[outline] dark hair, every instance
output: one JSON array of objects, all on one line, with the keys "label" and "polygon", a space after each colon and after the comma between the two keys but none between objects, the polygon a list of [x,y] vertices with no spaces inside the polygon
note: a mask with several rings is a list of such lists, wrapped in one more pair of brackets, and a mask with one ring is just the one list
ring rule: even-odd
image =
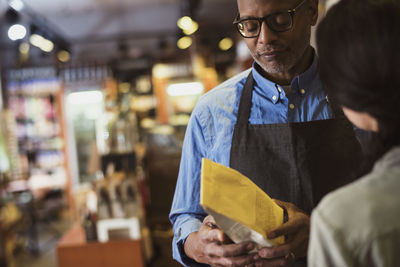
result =
[{"label": "dark hair", "polygon": [[367,112],[378,120],[378,132],[368,148],[372,148],[375,160],[381,156],[392,147],[400,144],[400,0],[342,0],[329,10],[317,29],[317,45],[319,57],[320,76],[329,97],[338,104],[359,112]]}]

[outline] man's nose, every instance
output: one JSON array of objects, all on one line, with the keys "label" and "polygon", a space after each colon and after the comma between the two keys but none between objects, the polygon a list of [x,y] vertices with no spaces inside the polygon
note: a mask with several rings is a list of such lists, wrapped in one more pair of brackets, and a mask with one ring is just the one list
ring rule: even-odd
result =
[{"label": "man's nose", "polygon": [[261,25],[260,33],[258,37],[258,41],[259,43],[268,44],[272,42],[277,40],[278,36],[277,32],[271,30],[264,20]]}]

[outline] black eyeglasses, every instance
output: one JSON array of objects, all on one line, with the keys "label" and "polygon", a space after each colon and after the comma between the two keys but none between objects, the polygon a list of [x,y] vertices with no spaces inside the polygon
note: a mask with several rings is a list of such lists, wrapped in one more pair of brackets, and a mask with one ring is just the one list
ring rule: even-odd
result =
[{"label": "black eyeglasses", "polygon": [[285,11],[275,13],[265,16],[266,17],[240,19],[240,15],[238,14],[233,23],[237,28],[240,34],[245,38],[254,38],[259,36],[261,30],[262,22],[265,21],[267,25],[272,31],[279,32],[283,32],[289,30],[293,27],[293,17],[296,12],[307,0],[303,0],[299,5],[292,9]]}]

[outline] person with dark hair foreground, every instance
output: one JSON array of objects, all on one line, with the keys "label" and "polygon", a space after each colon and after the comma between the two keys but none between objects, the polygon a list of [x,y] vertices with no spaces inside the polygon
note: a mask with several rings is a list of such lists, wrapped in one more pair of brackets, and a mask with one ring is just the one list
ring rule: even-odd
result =
[{"label": "person with dark hair foreground", "polygon": [[400,55],[398,49],[400,45],[400,0],[343,0],[330,9],[318,28],[317,35],[318,50],[320,58],[320,76],[330,99],[341,105],[346,116],[358,127],[375,132],[375,137],[369,147],[372,163],[367,174],[359,180],[327,195],[312,213],[311,226],[311,235],[308,253],[308,265],[317,267],[332,266],[400,266],[400,212]]}]

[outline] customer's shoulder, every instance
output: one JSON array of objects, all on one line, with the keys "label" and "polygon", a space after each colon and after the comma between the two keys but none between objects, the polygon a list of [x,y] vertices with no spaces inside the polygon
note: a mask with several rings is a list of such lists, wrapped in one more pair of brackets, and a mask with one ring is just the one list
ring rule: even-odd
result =
[{"label": "customer's shoulder", "polygon": [[327,220],[332,220],[334,224],[341,224],[340,220],[346,220],[347,216],[345,215],[357,208],[356,207],[362,200],[366,192],[362,185],[360,186],[359,181],[355,182],[335,190],[326,195],[320,202],[315,210],[316,211]]},{"label": "customer's shoulder", "polygon": [[200,97],[196,105],[194,112],[196,113],[211,109],[225,107],[234,105],[235,101],[240,93],[243,87],[247,77],[252,69],[248,69],[236,75],[220,84]]},{"label": "customer's shoulder", "polygon": [[[334,191],[324,197],[316,209],[316,213],[326,221],[334,228],[344,231],[352,231],[351,236],[358,239],[366,238],[371,239],[384,233],[400,227],[395,225],[400,218],[400,216],[397,211],[400,209],[400,194],[393,188],[399,188],[400,182],[393,179],[394,174],[392,169],[384,172],[373,172],[348,185]],[[400,175],[399,168],[396,176]]]}]

